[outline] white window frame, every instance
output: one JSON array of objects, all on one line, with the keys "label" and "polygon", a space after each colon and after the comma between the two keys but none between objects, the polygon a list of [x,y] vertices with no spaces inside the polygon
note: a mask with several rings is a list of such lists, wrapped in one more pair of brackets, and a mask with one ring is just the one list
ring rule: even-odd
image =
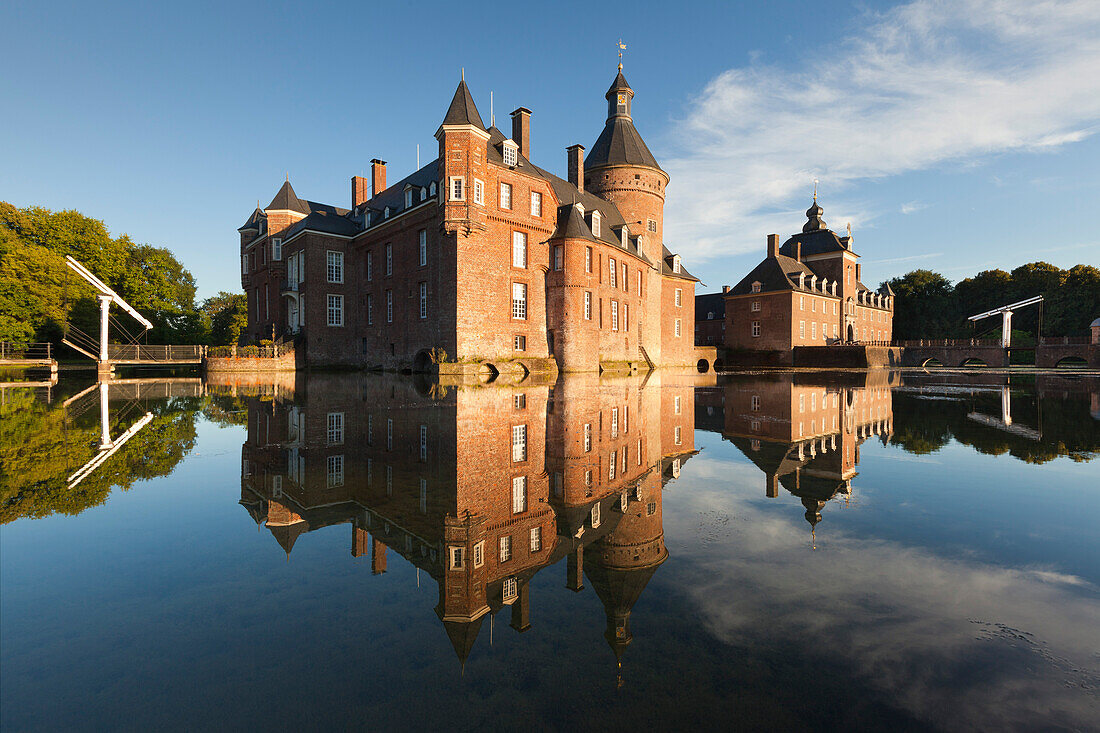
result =
[{"label": "white window frame", "polygon": [[366,315],[367,325],[373,325],[373,294],[366,294]]},{"label": "white window frame", "polygon": [[593,235],[597,238],[601,236],[601,217],[598,211],[594,210],[591,216],[591,221],[592,223],[591,228]]},{"label": "white window frame", "polygon": [[504,535],[499,538],[498,546],[499,548],[499,562],[509,562],[512,558],[512,539],[510,535]]},{"label": "white window frame", "polygon": [[502,157],[504,165],[508,167],[515,167],[518,163],[518,146],[513,142],[506,140],[502,145]]},{"label": "white window frame", "polygon": [[393,273],[393,247],[392,243],[387,243],[385,246],[386,266],[386,270],[385,274],[390,277]]},{"label": "white window frame", "polygon": [[413,192],[411,188],[406,188],[404,192],[405,208],[408,209],[412,207],[413,201]]},{"label": "white window frame", "polygon": [[273,261],[282,261],[282,239],[278,237],[271,238],[271,257]]},{"label": "white window frame", "polygon": [[327,306],[327,325],[330,327],[340,327],[344,326],[344,296],[339,294],[327,294],[326,302]]},{"label": "white window frame", "polygon": [[368,251],[366,254],[366,280],[369,282],[373,280],[373,251]]},{"label": "white window frame", "polygon": [[512,482],[512,496],[511,513],[514,515],[521,514],[527,511],[528,505],[528,480],[526,475],[513,477]]},{"label": "white window frame", "polygon": [[451,176],[448,181],[449,197],[451,201],[465,201],[465,177],[461,176]]},{"label": "white window frame", "polygon": [[757,281],[752,283],[751,288],[751,292],[755,294],[761,292],[761,283]]},{"label": "white window frame", "polygon": [[527,424],[512,425],[512,458],[513,462],[523,462],[527,460]]},{"label": "white window frame", "polygon": [[524,283],[513,282],[512,287],[512,316],[513,320],[526,320],[528,312],[527,307],[527,285]]},{"label": "white window frame", "polygon": [[344,422],[345,413],[341,412],[331,412],[327,414],[327,431],[326,433],[327,445],[342,445],[344,442]]},{"label": "white window frame", "polygon": [[751,333],[752,337],[756,338],[761,336],[761,321],[752,321],[751,329]]},{"label": "white window frame", "polygon": [[609,264],[609,285],[612,287],[616,287],[616,260],[613,258],[609,258],[608,262]]},{"label": "white window frame", "polygon": [[475,204],[484,205],[484,183],[480,179],[474,178],[474,187],[473,200]]},{"label": "white window frame", "polygon": [[530,203],[531,201],[530,212],[531,216],[541,218],[542,214],[542,197],[541,192],[535,191],[531,191],[531,196]]},{"label": "white window frame", "polygon": [[344,280],[344,253],[338,251],[328,250],[326,253],[326,268],[327,282],[331,284],[343,284]]},{"label": "white window frame", "polygon": [[513,188],[511,183],[501,182],[499,189],[499,208],[505,210],[512,210],[512,198]]},{"label": "white window frame", "polygon": [[556,271],[562,271],[564,264],[564,245],[555,245],[553,253],[554,260],[553,265],[553,269]]},{"label": "white window frame", "polygon": [[614,300],[611,300],[611,329],[613,332],[617,332],[619,327],[618,316],[619,315],[618,308],[618,301]]},{"label": "white window frame", "polygon": [[682,288],[676,288],[674,292],[674,305],[677,307],[682,307]]},{"label": "white window frame", "polygon": [[484,539],[474,545],[473,550],[473,564],[474,568],[480,568],[484,563]]},{"label": "white window frame", "polygon": [[428,316],[428,297],[427,282],[419,282],[419,318],[424,321]]},{"label": "white window frame", "polygon": [[592,273],[593,257],[593,252],[592,247],[586,245],[585,252],[585,269],[586,273]]},{"label": "white window frame", "polygon": [[331,455],[327,457],[326,466],[327,471],[326,478],[326,484],[327,488],[336,488],[344,485],[344,455],[340,454],[338,455]]},{"label": "white window frame", "polygon": [[756,300],[751,302],[750,312],[759,312],[761,309],[760,301]]},{"label": "white window frame", "polygon": [[418,243],[419,265],[422,266],[427,266],[427,232],[425,228],[418,231]]},{"label": "white window frame", "polygon": [[584,320],[592,320],[592,293],[589,291],[584,291]]},{"label": "white window frame", "polygon": [[583,448],[586,453],[591,451],[592,443],[592,427],[591,423],[585,423],[583,430]]},{"label": "white window frame", "polygon": [[527,234],[521,231],[512,231],[512,266],[518,268],[526,269],[528,260],[528,249],[527,245],[528,241]]},{"label": "white window frame", "polygon": [[532,527],[529,533],[529,546],[530,552],[539,552],[542,548],[542,526]]},{"label": "white window frame", "polygon": [[675,319],[674,329],[674,333],[675,337],[681,337],[682,332],[682,328],[681,319]]},{"label": "white window frame", "polygon": [[392,290],[386,290],[386,323],[393,323],[393,314],[394,310],[393,305],[393,295]]}]

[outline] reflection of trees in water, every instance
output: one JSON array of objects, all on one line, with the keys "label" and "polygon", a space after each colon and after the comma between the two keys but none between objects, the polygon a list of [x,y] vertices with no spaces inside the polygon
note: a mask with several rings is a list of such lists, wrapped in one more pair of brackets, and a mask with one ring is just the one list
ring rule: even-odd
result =
[{"label": "reflection of trees in water", "polygon": [[1090,415],[1088,401],[1078,396],[1065,399],[1047,397],[1037,398],[1034,393],[1013,393],[1012,408],[1014,421],[1039,430],[1043,439],[1035,441],[975,422],[967,417],[968,413],[976,411],[995,417],[1001,415],[1000,396],[995,393],[930,398],[896,391],[893,398],[894,432],[889,441],[914,454],[928,454],[943,448],[952,438],[984,454],[996,455],[1007,454],[1029,463],[1044,463],[1063,455],[1075,461],[1090,461],[1100,453],[1100,425]]},{"label": "reflection of trees in water", "polygon": [[[155,418],[102,465],[74,488],[68,488],[67,477],[96,453],[100,435],[98,413],[92,409],[74,419],[66,420],[66,410],[58,403],[48,405],[34,398],[31,390],[9,393],[9,401],[0,408],[0,508],[0,523],[7,523],[23,517],[40,518],[56,513],[75,515],[92,506],[102,504],[115,486],[128,490],[135,482],[169,474],[194,447],[196,438],[194,416],[199,404],[196,399],[180,398],[142,404],[142,411],[152,412]],[[123,428],[134,420],[124,420]]]}]

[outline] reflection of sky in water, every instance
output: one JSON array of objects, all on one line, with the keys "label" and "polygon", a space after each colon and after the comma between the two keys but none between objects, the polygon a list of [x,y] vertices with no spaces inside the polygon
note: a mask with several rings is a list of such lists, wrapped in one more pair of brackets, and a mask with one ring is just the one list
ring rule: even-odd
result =
[{"label": "reflection of sky in water", "polygon": [[624,656],[623,687],[617,690],[614,658],[604,639],[604,610],[590,587],[578,595],[566,589],[564,563],[539,572],[532,583],[532,629],[521,635],[508,628],[507,612],[485,623],[463,673],[433,610],[438,598],[435,582],[391,552],[388,573],[372,578],[368,559],[350,557],[346,525],[319,529],[299,539],[289,563],[281,548],[239,507],[242,430],[200,421],[197,448],[169,477],[141,483],[76,516],[20,521],[0,528],[0,654],[0,714],[4,728],[250,726],[472,727],[571,726],[907,727],[986,728],[1093,725],[1100,717],[1100,541],[1095,530],[1098,465],[1060,459],[1038,466],[953,443],[927,457],[865,441],[852,496],[826,503],[813,550],[802,503],[783,489],[775,500],[764,496],[764,474],[717,434],[698,431],[695,445],[702,450],[664,490],[665,537],[671,558],[657,571],[632,613],[634,641]]}]

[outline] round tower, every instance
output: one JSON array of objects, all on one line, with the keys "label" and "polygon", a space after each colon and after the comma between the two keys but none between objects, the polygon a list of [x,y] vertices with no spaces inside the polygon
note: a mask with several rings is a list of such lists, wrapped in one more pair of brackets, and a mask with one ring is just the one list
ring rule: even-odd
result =
[{"label": "round tower", "polygon": [[621,68],[605,96],[608,103],[608,114],[604,128],[594,144],[585,164],[584,183],[585,189],[616,205],[626,220],[631,236],[645,235],[643,252],[654,264],[659,264],[662,256],[663,232],[663,209],[669,176],[660,167],[633,124],[632,107],[634,92],[623,75]]}]

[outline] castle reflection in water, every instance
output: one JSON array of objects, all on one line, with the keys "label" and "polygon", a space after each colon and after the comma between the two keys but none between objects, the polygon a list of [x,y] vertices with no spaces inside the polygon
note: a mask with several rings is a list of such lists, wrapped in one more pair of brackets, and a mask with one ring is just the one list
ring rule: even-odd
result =
[{"label": "castle reflection in water", "polygon": [[348,524],[351,555],[368,558],[373,574],[386,573],[388,552],[395,552],[437,581],[437,613],[461,663],[468,657],[485,617],[510,607],[511,626],[521,633],[530,627],[532,577],[565,557],[566,587],[578,592],[590,583],[607,612],[605,637],[618,658],[631,641],[630,613],[649,581],[668,556],[662,526],[662,488],[695,453],[694,428],[719,431],[766,473],[766,495],[778,496],[781,487],[802,500],[810,525],[816,525],[828,500],[851,493],[862,441],[890,433],[892,421],[889,375],[871,373],[846,386],[781,375],[769,379],[733,380],[704,389],[706,377],[652,374],[648,377],[569,376],[553,383],[512,386],[445,387],[398,376],[309,375],[278,385],[221,387],[256,395],[248,399],[248,440],[243,446],[241,504],[289,555],[303,534],[336,524]]}]

